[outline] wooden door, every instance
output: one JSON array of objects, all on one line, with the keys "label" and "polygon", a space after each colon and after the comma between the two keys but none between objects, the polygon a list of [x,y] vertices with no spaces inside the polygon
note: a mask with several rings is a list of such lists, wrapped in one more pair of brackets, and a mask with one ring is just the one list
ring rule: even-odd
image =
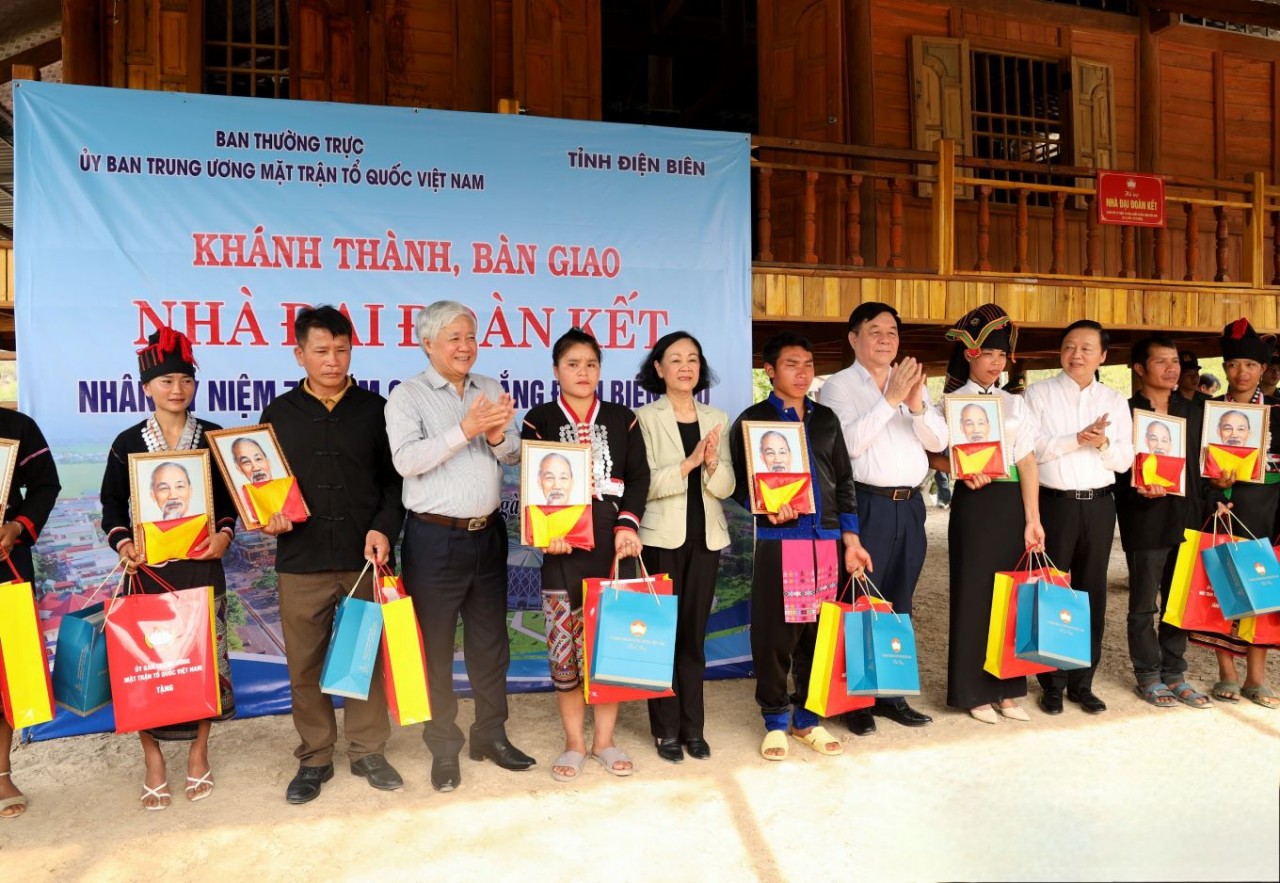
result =
[{"label": "wooden door", "polygon": [[512,7],[512,60],[514,97],[527,112],[533,115],[600,121],[602,113],[601,17],[599,0],[514,0]]},{"label": "wooden door", "polygon": [[[844,8],[840,0],[760,0],[758,18],[760,135],[847,144],[851,130],[846,72]],[[805,217],[803,172],[777,171],[771,177],[773,259],[782,262],[804,262],[806,258],[803,240]],[[844,258],[841,247],[840,205],[844,189],[833,175],[819,175],[817,188],[815,252],[819,263],[840,263]],[[761,151],[760,160],[794,164],[797,154]],[[828,166],[840,166],[834,159]]]}]

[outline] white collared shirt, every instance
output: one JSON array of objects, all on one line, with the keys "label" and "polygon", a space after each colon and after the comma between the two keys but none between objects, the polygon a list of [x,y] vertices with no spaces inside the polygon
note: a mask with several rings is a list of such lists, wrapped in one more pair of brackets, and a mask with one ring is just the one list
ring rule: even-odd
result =
[{"label": "white collared shirt", "polygon": [[[1037,421],[1021,396],[1015,395],[997,387],[985,389],[971,379],[964,385],[948,394],[958,396],[989,395],[1000,398],[1003,428],[1002,438],[1006,469],[1035,451],[1037,436]],[[945,397],[937,407],[939,414],[945,422]]]},{"label": "white collared shirt", "polygon": [[[905,403],[893,408],[884,398],[884,393],[864,367],[855,361],[853,365],[831,376],[819,391],[818,400],[838,415],[856,482],[879,487],[916,487],[922,482],[929,468],[926,451],[942,451],[948,445],[946,423],[931,405],[927,390],[923,394],[923,413],[914,416]],[[892,375],[892,368],[885,382],[885,389]]]},{"label": "white collared shirt", "polygon": [[[1062,490],[1089,490],[1114,485],[1116,474],[1130,469],[1133,465],[1132,420],[1127,401],[1120,393],[1095,380],[1083,389],[1064,372],[1056,376],[1030,385],[1025,392],[1026,403],[1038,423],[1036,450],[1042,486]],[[1110,445],[1105,452],[1091,446],[1080,446],[1076,434],[1104,414],[1108,415],[1109,422],[1105,432]]]}]

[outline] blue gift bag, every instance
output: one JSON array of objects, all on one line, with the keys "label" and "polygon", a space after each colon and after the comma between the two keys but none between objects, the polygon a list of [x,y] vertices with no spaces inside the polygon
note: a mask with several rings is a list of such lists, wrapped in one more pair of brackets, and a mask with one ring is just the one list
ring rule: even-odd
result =
[{"label": "blue gift bag", "polygon": [[82,717],[89,715],[111,702],[106,643],[103,632],[103,603],[97,603],[84,609],[66,614],[62,617],[59,629],[52,680],[55,700],[62,707]]},{"label": "blue gift bag", "polygon": [[662,692],[672,689],[672,681],[678,598],[670,595],[658,595],[647,590],[631,591],[607,588],[600,594],[596,639],[591,660],[590,681],[605,684]]},{"label": "blue gift bag", "polygon": [[868,611],[845,612],[846,689],[849,696],[882,696],[891,697],[920,695],[920,688],[914,632],[910,615]]},{"label": "blue gift bag", "polygon": [[346,596],[337,608],[332,635],[321,674],[321,692],[362,700],[367,700],[374,669],[379,656],[383,619],[379,604]]},{"label": "blue gift bag", "polygon": [[1225,619],[1232,620],[1280,610],[1280,563],[1273,548],[1267,540],[1255,539],[1227,543],[1203,550],[1202,557],[1207,577]]},{"label": "blue gift bag", "polygon": [[1017,620],[1015,639],[1015,655],[1020,659],[1052,666],[1060,670],[1087,668],[1091,665],[1091,622],[1088,596],[1084,593],[1043,580],[1019,584],[1016,590]]}]

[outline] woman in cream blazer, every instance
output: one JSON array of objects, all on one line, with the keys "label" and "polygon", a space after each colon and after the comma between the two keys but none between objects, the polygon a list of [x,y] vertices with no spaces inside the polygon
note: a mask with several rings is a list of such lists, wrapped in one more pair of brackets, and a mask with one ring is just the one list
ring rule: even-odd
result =
[{"label": "woman in cream blazer", "polygon": [[704,737],[703,679],[705,671],[704,637],[714,595],[720,550],[730,543],[722,501],[732,494],[735,484],[729,453],[728,414],[699,402],[693,397],[716,381],[714,374],[706,363],[698,340],[681,330],[662,337],[643,361],[636,379],[645,390],[663,396],[636,412],[645,441],[651,476],[648,498],[640,529],[644,562],[650,573],[669,573],[679,600],[673,686],[676,696],[648,701],[651,728],[659,757],[675,764],[683,761],[684,749],[695,759],[708,759],[711,750]]}]

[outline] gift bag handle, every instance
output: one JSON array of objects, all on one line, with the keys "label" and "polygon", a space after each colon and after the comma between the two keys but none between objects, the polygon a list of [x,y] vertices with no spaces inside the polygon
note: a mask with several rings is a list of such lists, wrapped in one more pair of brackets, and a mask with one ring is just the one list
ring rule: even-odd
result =
[{"label": "gift bag handle", "polygon": [[869,609],[874,619],[879,618],[874,601],[871,597],[872,591],[881,601],[890,606],[890,612],[899,622],[902,616],[894,609],[864,570],[863,575],[856,577],[851,577],[851,581],[862,588],[864,596],[870,600]]},{"label": "gift bag handle", "polygon": [[[643,581],[651,596],[661,605],[661,598],[656,591],[654,580],[648,572],[641,556],[630,556],[635,558],[639,575],[637,578]],[[610,582],[615,583],[621,580],[619,573],[622,555],[615,555],[611,569]],[[621,590],[614,587],[615,595]]]},{"label": "gift bag handle", "polygon": [[[346,595],[346,599],[351,599],[354,593],[362,581],[365,575],[374,564],[374,560],[369,558],[353,585]],[[375,586],[374,596],[379,595]]]}]

